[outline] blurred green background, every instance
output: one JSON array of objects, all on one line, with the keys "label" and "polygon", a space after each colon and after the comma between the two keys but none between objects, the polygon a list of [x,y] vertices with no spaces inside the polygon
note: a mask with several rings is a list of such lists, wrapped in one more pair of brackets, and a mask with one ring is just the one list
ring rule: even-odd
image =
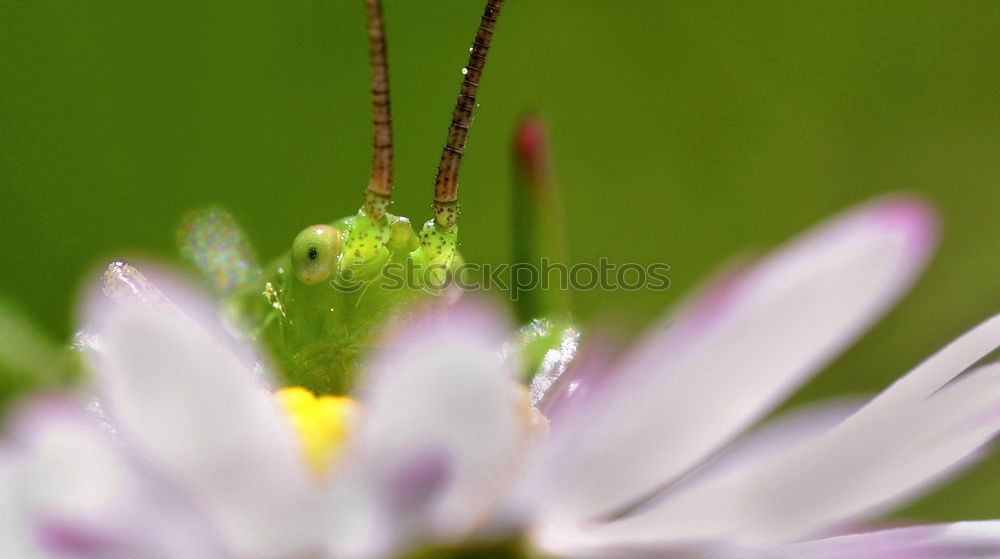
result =
[{"label": "blurred green background", "polygon": [[[509,136],[517,117],[528,109],[539,109],[550,124],[555,165],[566,199],[573,261],[668,262],[673,287],[667,292],[590,292],[575,295],[580,314],[630,332],[642,326],[734,254],[765,249],[839,209],[886,191],[922,192],[939,206],[946,228],[939,255],[912,294],[879,326],[795,399],[878,390],[950,339],[1000,308],[1000,226],[1000,2],[832,1],[710,2],[509,0],[500,22],[462,175],[464,254],[469,261],[497,263],[509,260]],[[173,255],[173,232],[182,211],[216,201],[235,213],[266,258],[279,254],[303,226],[355,212],[368,175],[370,159],[369,71],[362,2],[341,0],[173,0],[108,0],[97,2],[0,0],[0,233],[3,241],[0,292],[10,295],[55,336],[69,334],[75,289],[90,266],[117,255]],[[398,176],[395,213],[428,219],[434,170],[482,2],[471,0],[386,0]],[[1000,517],[1000,458],[994,458],[902,513],[909,518],[946,519]]]}]

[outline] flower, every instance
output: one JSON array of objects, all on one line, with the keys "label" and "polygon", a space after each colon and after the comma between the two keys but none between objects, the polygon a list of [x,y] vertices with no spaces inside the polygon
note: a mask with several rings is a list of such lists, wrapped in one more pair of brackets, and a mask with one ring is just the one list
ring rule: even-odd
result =
[{"label": "flower", "polygon": [[492,542],[511,554],[527,546],[548,557],[854,558],[1000,556],[1000,520],[863,532],[870,518],[952,476],[975,459],[1000,426],[1000,364],[974,365],[1000,344],[1000,316],[972,329],[867,402],[837,401],[815,405],[754,427],[771,409],[867,329],[917,278],[936,242],[935,218],[923,204],[908,197],[873,201],[819,226],[768,256],[720,278],[672,314],[619,360],[578,359],[531,404],[515,381],[518,364],[503,351],[512,331],[496,310],[471,301],[421,311],[401,321],[367,360],[350,431],[319,477],[281,400],[272,397],[259,357],[234,340],[209,303],[163,277],[151,288],[125,267],[106,289],[114,297],[91,296],[84,313],[95,383],[107,420],[67,400],[42,399],[21,416],[0,457],[0,481],[14,498],[0,505],[0,537],[6,556],[143,557],[430,557],[425,552]]}]

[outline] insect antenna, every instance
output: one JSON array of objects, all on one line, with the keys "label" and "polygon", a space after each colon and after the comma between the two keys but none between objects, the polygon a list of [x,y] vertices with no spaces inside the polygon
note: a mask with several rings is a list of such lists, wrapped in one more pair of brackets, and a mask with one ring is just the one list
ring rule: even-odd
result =
[{"label": "insect antenna", "polygon": [[366,0],[369,39],[372,70],[372,89],[374,136],[374,151],[371,178],[365,194],[363,209],[365,214],[376,220],[382,219],[389,206],[392,188],[393,164],[392,132],[385,33],[380,0]]},{"label": "insect antenna", "polygon": [[458,209],[458,173],[476,103],[476,96],[496,22],[503,0],[488,0],[472,47],[470,51],[469,62],[463,70],[464,78],[458,97],[449,129],[446,144],[443,150],[436,180],[434,206],[435,218],[438,224],[449,229],[456,224]]}]

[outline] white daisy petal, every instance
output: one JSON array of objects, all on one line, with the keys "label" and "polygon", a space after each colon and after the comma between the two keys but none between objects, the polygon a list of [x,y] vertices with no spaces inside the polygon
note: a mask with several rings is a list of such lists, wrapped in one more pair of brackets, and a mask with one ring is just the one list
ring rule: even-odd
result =
[{"label": "white daisy petal", "polygon": [[[798,446],[829,431],[859,409],[862,404],[862,398],[841,398],[808,405],[780,415],[736,441],[717,455],[670,486],[668,492],[678,492],[716,481],[753,464],[763,461],[776,454]],[[637,537],[604,537],[603,532],[594,537],[584,526],[544,525],[533,534],[537,543],[550,553],[558,557],[633,558],[687,557],[698,558],[772,557],[762,551],[733,542],[711,540],[691,542],[647,541]],[[655,501],[640,509],[656,505]]]},{"label": "white daisy petal", "polygon": [[5,453],[0,456],[0,495],[4,496],[0,501],[0,557],[14,557],[24,559],[40,559],[44,556],[39,548],[30,528],[30,521],[16,496],[20,484],[18,463]]},{"label": "white daisy petal", "polygon": [[[334,484],[328,493],[328,508],[324,523],[329,557],[337,559],[372,559],[394,557],[406,548],[424,542],[436,527],[424,515],[433,508],[450,477],[446,470],[449,460],[444,454],[413,456],[409,460],[395,456],[390,463],[379,463],[370,457],[360,456],[339,466]],[[395,465],[399,471],[392,471]]]},{"label": "white daisy petal", "polygon": [[931,525],[914,526],[834,537],[785,546],[785,551],[792,557],[799,559],[924,559],[995,558],[1000,557],[1000,520],[987,520]]},{"label": "white daisy petal", "polygon": [[86,414],[71,402],[50,400],[36,403],[18,421],[4,479],[9,486],[5,495],[18,513],[18,533],[3,538],[1,546],[24,545],[18,553],[6,548],[4,557],[65,556],[102,558],[125,557],[216,559],[231,557],[200,511],[154,472],[132,458],[100,425],[97,417]]},{"label": "white daisy petal", "polygon": [[393,522],[408,523],[398,517],[398,509],[405,508],[419,516],[427,531],[446,539],[465,537],[486,515],[511,478],[521,433],[512,387],[516,365],[502,360],[499,352],[506,338],[505,322],[491,312],[467,302],[456,307],[436,310],[406,321],[403,327],[365,369],[369,376],[362,395],[366,416],[358,442],[363,449],[366,474],[387,504],[401,494],[397,486],[414,464],[424,463],[423,457],[440,456],[440,489],[430,496],[418,488],[413,491],[426,506],[413,506],[413,499],[406,499],[409,504],[391,503]]},{"label": "white daisy petal", "polygon": [[689,544],[636,545],[600,548],[584,548],[560,555],[569,559],[716,559],[976,559],[1000,558],[1000,520],[988,520],[914,526],[845,535],[773,547],[749,547],[730,542],[707,540]]},{"label": "white daisy petal", "polygon": [[549,520],[572,522],[614,513],[688,471],[768,411],[869,327],[906,289],[922,269],[936,239],[933,215],[921,202],[901,197],[873,202],[823,224],[716,287],[681,311],[674,326],[653,334],[622,364],[604,398],[590,398],[576,410],[572,429],[557,432],[548,472],[540,485],[556,506],[545,514]]},{"label": "white daisy petal", "polygon": [[581,541],[568,540],[556,548],[544,548],[551,555],[565,559],[803,559],[782,548],[764,548],[742,545],[734,541],[721,539],[709,539],[684,542],[660,542],[652,544],[613,544],[599,545],[585,544]]},{"label": "white daisy petal", "polygon": [[100,351],[90,353],[93,367],[99,374],[98,385],[105,406],[121,435],[147,459],[189,488],[239,550],[252,550],[263,555],[297,550],[311,538],[312,523],[304,519],[315,493],[292,430],[268,391],[257,384],[243,357],[229,349],[236,345],[215,319],[215,306],[190,291],[185,292],[172,281],[171,304],[148,304],[148,297],[112,301],[100,295],[91,298],[86,308],[86,324],[98,334]]},{"label": "white daisy petal", "polygon": [[[976,457],[976,451],[1000,430],[1000,364],[985,365],[931,394],[912,389],[945,363],[954,367],[949,378],[953,378],[972,362],[1000,343],[996,318],[971,331],[886,390],[879,397],[821,437],[732,474],[676,494],[668,494],[646,512],[610,524],[593,537],[615,541],[655,541],[677,537],[731,536],[754,542],[779,542],[797,539],[883,511],[946,478]],[[984,344],[984,333],[993,331],[993,344]],[[938,386],[949,379],[937,376]]]},{"label": "white daisy petal", "polygon": [[860,409],[864,404],[864,398],[849,398],[845,397],[807,405],[782,414],[741,437],[702,465],[670,486],[669,491],[682,491],[686,488],[707,483],[796,447],[828,432]]},{"label": "white daisy petal", "polygon": [[869,413],[876,409],[889,413],[901,406],[908,406],[929,396],[955,378],[958,374],[982,359],[1000,346],[1000,315],[996,315],[959,337],[937,353],[926,360],[912,371],[897,381],[867,406]]},{"label": "white daisy petal", "polygon": [[[679,492],[723,478],[741,469],[765,460],[776,454],[798,446],[829,431],[859,409],[862,404],[862,398],[840,398],[805,406],[780,415],[737,440],[699,467],[669,486],[666,491]],[[595,540],[580,526],[544,525],[533,535],[546,550],[557,556],[584,556],[589,553],[599,557],[612,556],[619,552],[624,557],[631,557],[640,550],[668,555],[679,552],[676,548],[658,541],[652,546],[644,542],[626,552],[625,548],[640,538],[613,538]],[[683,549],[705,547],[717,551],[718,545],[682,544]],[[639,508],[640,511],[656,505],[656,500]],[[724,553],[719,557],[729,556]]]}]

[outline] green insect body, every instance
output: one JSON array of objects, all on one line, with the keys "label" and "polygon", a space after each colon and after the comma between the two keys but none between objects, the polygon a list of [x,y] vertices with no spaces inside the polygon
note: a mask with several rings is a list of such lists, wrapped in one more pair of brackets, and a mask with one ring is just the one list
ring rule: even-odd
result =
[{"label": "green insect body", "polygon": [[[432,297],[436,291],[422,279],[428,276],[437,278],[436,272],[448,273],[456,259],[456,232],[429,221],[418,238],[408,219],[388,214],[376,221],[361,211],[360,214],[323,225],[310,226],[296,237],[290,253],[280,258],[228,299],[228,307],[264,341],[283,372],[285,383],[304,386],[318,393],[344,393],[350,389],[356,376],[356,359],[371,344],[385,322],[423,297]],[[407,270],[411,277],[387,276],[383,273],[391,262],[394,270]],[[442,239],[437,244],[421,239]]]}]

